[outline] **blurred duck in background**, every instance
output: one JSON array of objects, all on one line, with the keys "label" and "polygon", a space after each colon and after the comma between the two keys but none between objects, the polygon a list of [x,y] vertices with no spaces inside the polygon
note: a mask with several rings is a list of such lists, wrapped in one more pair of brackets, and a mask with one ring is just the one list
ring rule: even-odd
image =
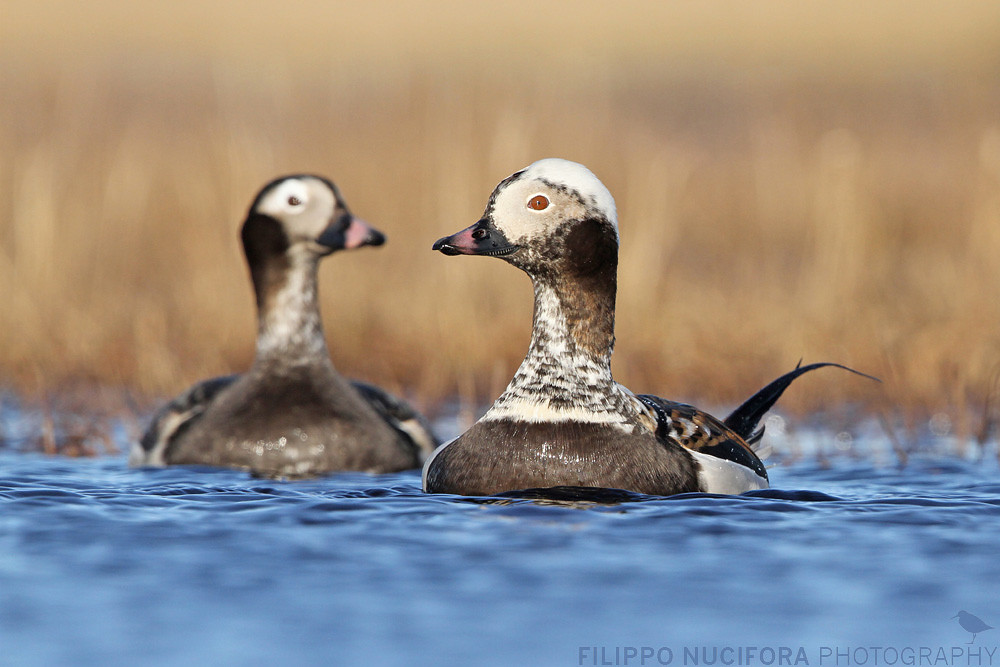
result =
[{"label": "blurred duck in background", "polygon": [[418,468],[437,443],[425,419],[405,402],[372,385],[345,380],[334,368],[326,345],[317,299],[317,269],[321,259],[334,252],[384,244],[384,235],[350,213],[335,184],[314,174],[280,178],[265,186],[254,201],[242,228],[242,241],[256,296],[258,327],[255,362],[247,373],[210,379],[197,384],[158,410],[144,435],[130,453],[131,466],[196,464],[244,469],[268,477],[301,478],[334,471],[390,472]]}]

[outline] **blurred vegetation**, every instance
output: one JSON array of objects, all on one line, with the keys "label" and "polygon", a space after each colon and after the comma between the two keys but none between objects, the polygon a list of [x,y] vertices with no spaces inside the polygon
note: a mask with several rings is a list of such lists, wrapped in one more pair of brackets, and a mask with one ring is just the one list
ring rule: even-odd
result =
[{"label": "blurred vegetation", "polygon": [[48,395],[68,387],[113,386],[145,400],[159,400],[206,376],[245,369],[252,359],[255,313],[236,232],[259,186],[284,172],[317,172],[336,180],[354,212],[388,233],[387,247],[331,256],[321,268],[321,295],[331,351],[340,370],[405,393],[427,410],[454,396],[475,406],[501,391],[527,350],[532,295],[526,278],[497,260],[441,257],[430,243],[477,220],[496,182],[536,159],[556,155],[585,163],[606,183],[617,199],[622,232],[615,375],[630,388],[712,406],[731,406],[799,361],[838,361],[882,377],[882,386],[830,370],[802,379],[781,401],[783,409],[841,414],[858,408],[909,421],[942,412],[968,433],[991,425],[1000,363],[1000,9],[996,2],[859,2],[553,3],[284,2],[68,3],[6,1],[0,28],[0,383],[25,394]]}]

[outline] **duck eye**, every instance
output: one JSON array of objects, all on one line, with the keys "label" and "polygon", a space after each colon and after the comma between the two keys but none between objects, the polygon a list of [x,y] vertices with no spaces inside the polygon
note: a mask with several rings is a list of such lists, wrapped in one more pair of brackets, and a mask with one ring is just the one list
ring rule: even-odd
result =
[{"label": "duck eye", "polygon": [[527,204],[528,208],[539,211],[546,209],[549,205],[549,200],[545,196],[541,195],[536,195],[530,199]]},{"label": "duck eye", "polygon": [[289,206],[298,206],[302,204],[302,202],[297,196],[291,195],[293,196],[289,196],[287,202]]}]

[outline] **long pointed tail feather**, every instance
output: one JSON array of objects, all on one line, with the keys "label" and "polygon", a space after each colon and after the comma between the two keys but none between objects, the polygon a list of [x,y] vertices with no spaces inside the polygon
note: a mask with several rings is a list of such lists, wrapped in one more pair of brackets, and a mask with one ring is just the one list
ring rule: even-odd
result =
[{"label": "long pointed tail feather", "polygon": [[867,378],[880,382],[878,378],[836,363],[824,362],[801,366],[801,360],[794,370],[783,375],[762,388],[737,408],[724,420],[724,424],[746,440],[747,444],[753,444],[759,441],[764,432],[763,427],[758,430],[754,430],[762,418],[766,414],[792,382],[800,376],[810,371],[824,367],[836,367]]}]

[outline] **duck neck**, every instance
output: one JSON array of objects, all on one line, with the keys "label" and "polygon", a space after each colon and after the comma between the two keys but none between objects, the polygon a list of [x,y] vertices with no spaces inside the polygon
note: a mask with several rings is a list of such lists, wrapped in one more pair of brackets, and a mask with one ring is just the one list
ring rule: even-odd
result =
[{"label": "duck neck", "polygon": [[[614,342],[615,281],[608,284],[598,293],[590,294],[579,290],[579,286],[536,278],[533,282],[534,292],[533,330],[526,362],[543,362],[560,359],[561,372],[580,382],[612,382],[610,363]],[[585,369],[585,374],[573,372]]]},{"label": "duck neck", "polygon": [[622,422],[634,412],[622,389],[614,382],[611,371],[611,358],[614,342],[614,316],[616,289],[616,265],[608,273],[590,280],[555,279],[546,275],[533,275],[534,295],[533,333],[528,353],[505,391],[483,419],[514,419],[526,421],[565,421],[611,423]]},{"label": "duck neck", "polygon": [[318,303],[317,280],[318,257],[307,251],[296,252],[292,249],[287,253],[251,267],[258,312],[258,330],[255,367],[269,367],[274,364],[298,366],[320,364],[324,366],[331,365],[322,325]]}]

